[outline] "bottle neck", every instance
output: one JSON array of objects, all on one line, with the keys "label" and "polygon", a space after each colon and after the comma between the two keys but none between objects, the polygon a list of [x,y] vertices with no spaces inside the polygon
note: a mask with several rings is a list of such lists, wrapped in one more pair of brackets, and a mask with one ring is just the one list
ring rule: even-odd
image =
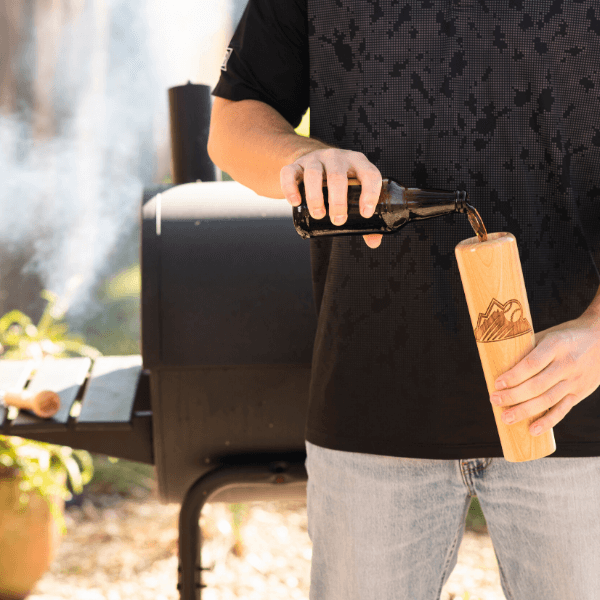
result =
[{"label": "bottle neck", "polygon": [[440,216],[454,212],[463,213],[467,212],[467,204],[468,196],[466,192],[458,190],[451,192],[447,191],[423,189],[411,188],[406,188],[404,194],[411,221],[430,218]]}]

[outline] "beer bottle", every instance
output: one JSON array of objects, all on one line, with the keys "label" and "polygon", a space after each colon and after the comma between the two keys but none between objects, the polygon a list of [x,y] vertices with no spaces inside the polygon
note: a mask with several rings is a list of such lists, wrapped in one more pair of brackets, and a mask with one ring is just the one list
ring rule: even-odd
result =
[{"label": "beer bottle", "polygon": [[426,219],[455,212],[464,213],[468,211],[468,194],[464,191],[446,191],[406,187],[389,178],[384,178],[381,193],[373,215],[367,219],[359,213],[359,200],[362,187],[358,179],[350,179],[348,184],[347,219],[344,224],[337,226],[332,223],[329,216],[328,191],[326,186],[322,187],[326,214],[322,219],[314,219],[308,211],[303,181],[298,185],[302,200],[300,205],[293,208],[293,221],[298,234],[305,239],[312,237],[331,235],[382,234],[393,233],[410,221]]}]

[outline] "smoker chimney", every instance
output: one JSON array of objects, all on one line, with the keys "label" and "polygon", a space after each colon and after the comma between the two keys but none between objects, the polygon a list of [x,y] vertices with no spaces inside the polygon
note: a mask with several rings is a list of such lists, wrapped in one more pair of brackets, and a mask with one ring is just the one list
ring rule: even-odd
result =
[{"label": "smoker chimney", "polygon": [[208,156],[207,147],[209,131],[211,106],[210,87],[206,85],[197,85],[188,81],[187,85],[168,88],[170,112],[171,140],[173,167],[173,184],[181,184],[199,181],[216,181],[216,168]]}]

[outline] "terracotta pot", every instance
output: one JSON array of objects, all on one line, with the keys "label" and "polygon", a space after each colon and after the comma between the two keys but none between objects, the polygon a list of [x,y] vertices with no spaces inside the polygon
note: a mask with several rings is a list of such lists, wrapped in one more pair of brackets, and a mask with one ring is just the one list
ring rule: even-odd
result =
[{"label": "terracotta pot", "polygon": [[[30,496],[29,505],[23,513],[19,513],[19,498],[20,494],[18,477],[5,477],[0,479],[0,600],[21,600],[25,598],[50,565],[54,558],[62,537],[59,526],[51,514],[47,501],[34,492]],[[64,510],[64,499],[54,498],[60,510]]]}]

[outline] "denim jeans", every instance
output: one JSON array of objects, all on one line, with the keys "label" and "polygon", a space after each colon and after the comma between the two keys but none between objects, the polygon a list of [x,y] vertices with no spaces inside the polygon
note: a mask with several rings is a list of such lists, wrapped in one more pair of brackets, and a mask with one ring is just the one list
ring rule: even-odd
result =
[{"label": "denim jeans", "polygon": [[510,463],[501,458],[442,460],[399,458],[326,449],[306,441],[308,533],[313,545],[310,600],[437,600],[455,565],[471,497],[476,494],[484,513],[498,562],[502,587],[507,600],[600,600],[600,457],[582,458],[545,458],[522,463]]}]

